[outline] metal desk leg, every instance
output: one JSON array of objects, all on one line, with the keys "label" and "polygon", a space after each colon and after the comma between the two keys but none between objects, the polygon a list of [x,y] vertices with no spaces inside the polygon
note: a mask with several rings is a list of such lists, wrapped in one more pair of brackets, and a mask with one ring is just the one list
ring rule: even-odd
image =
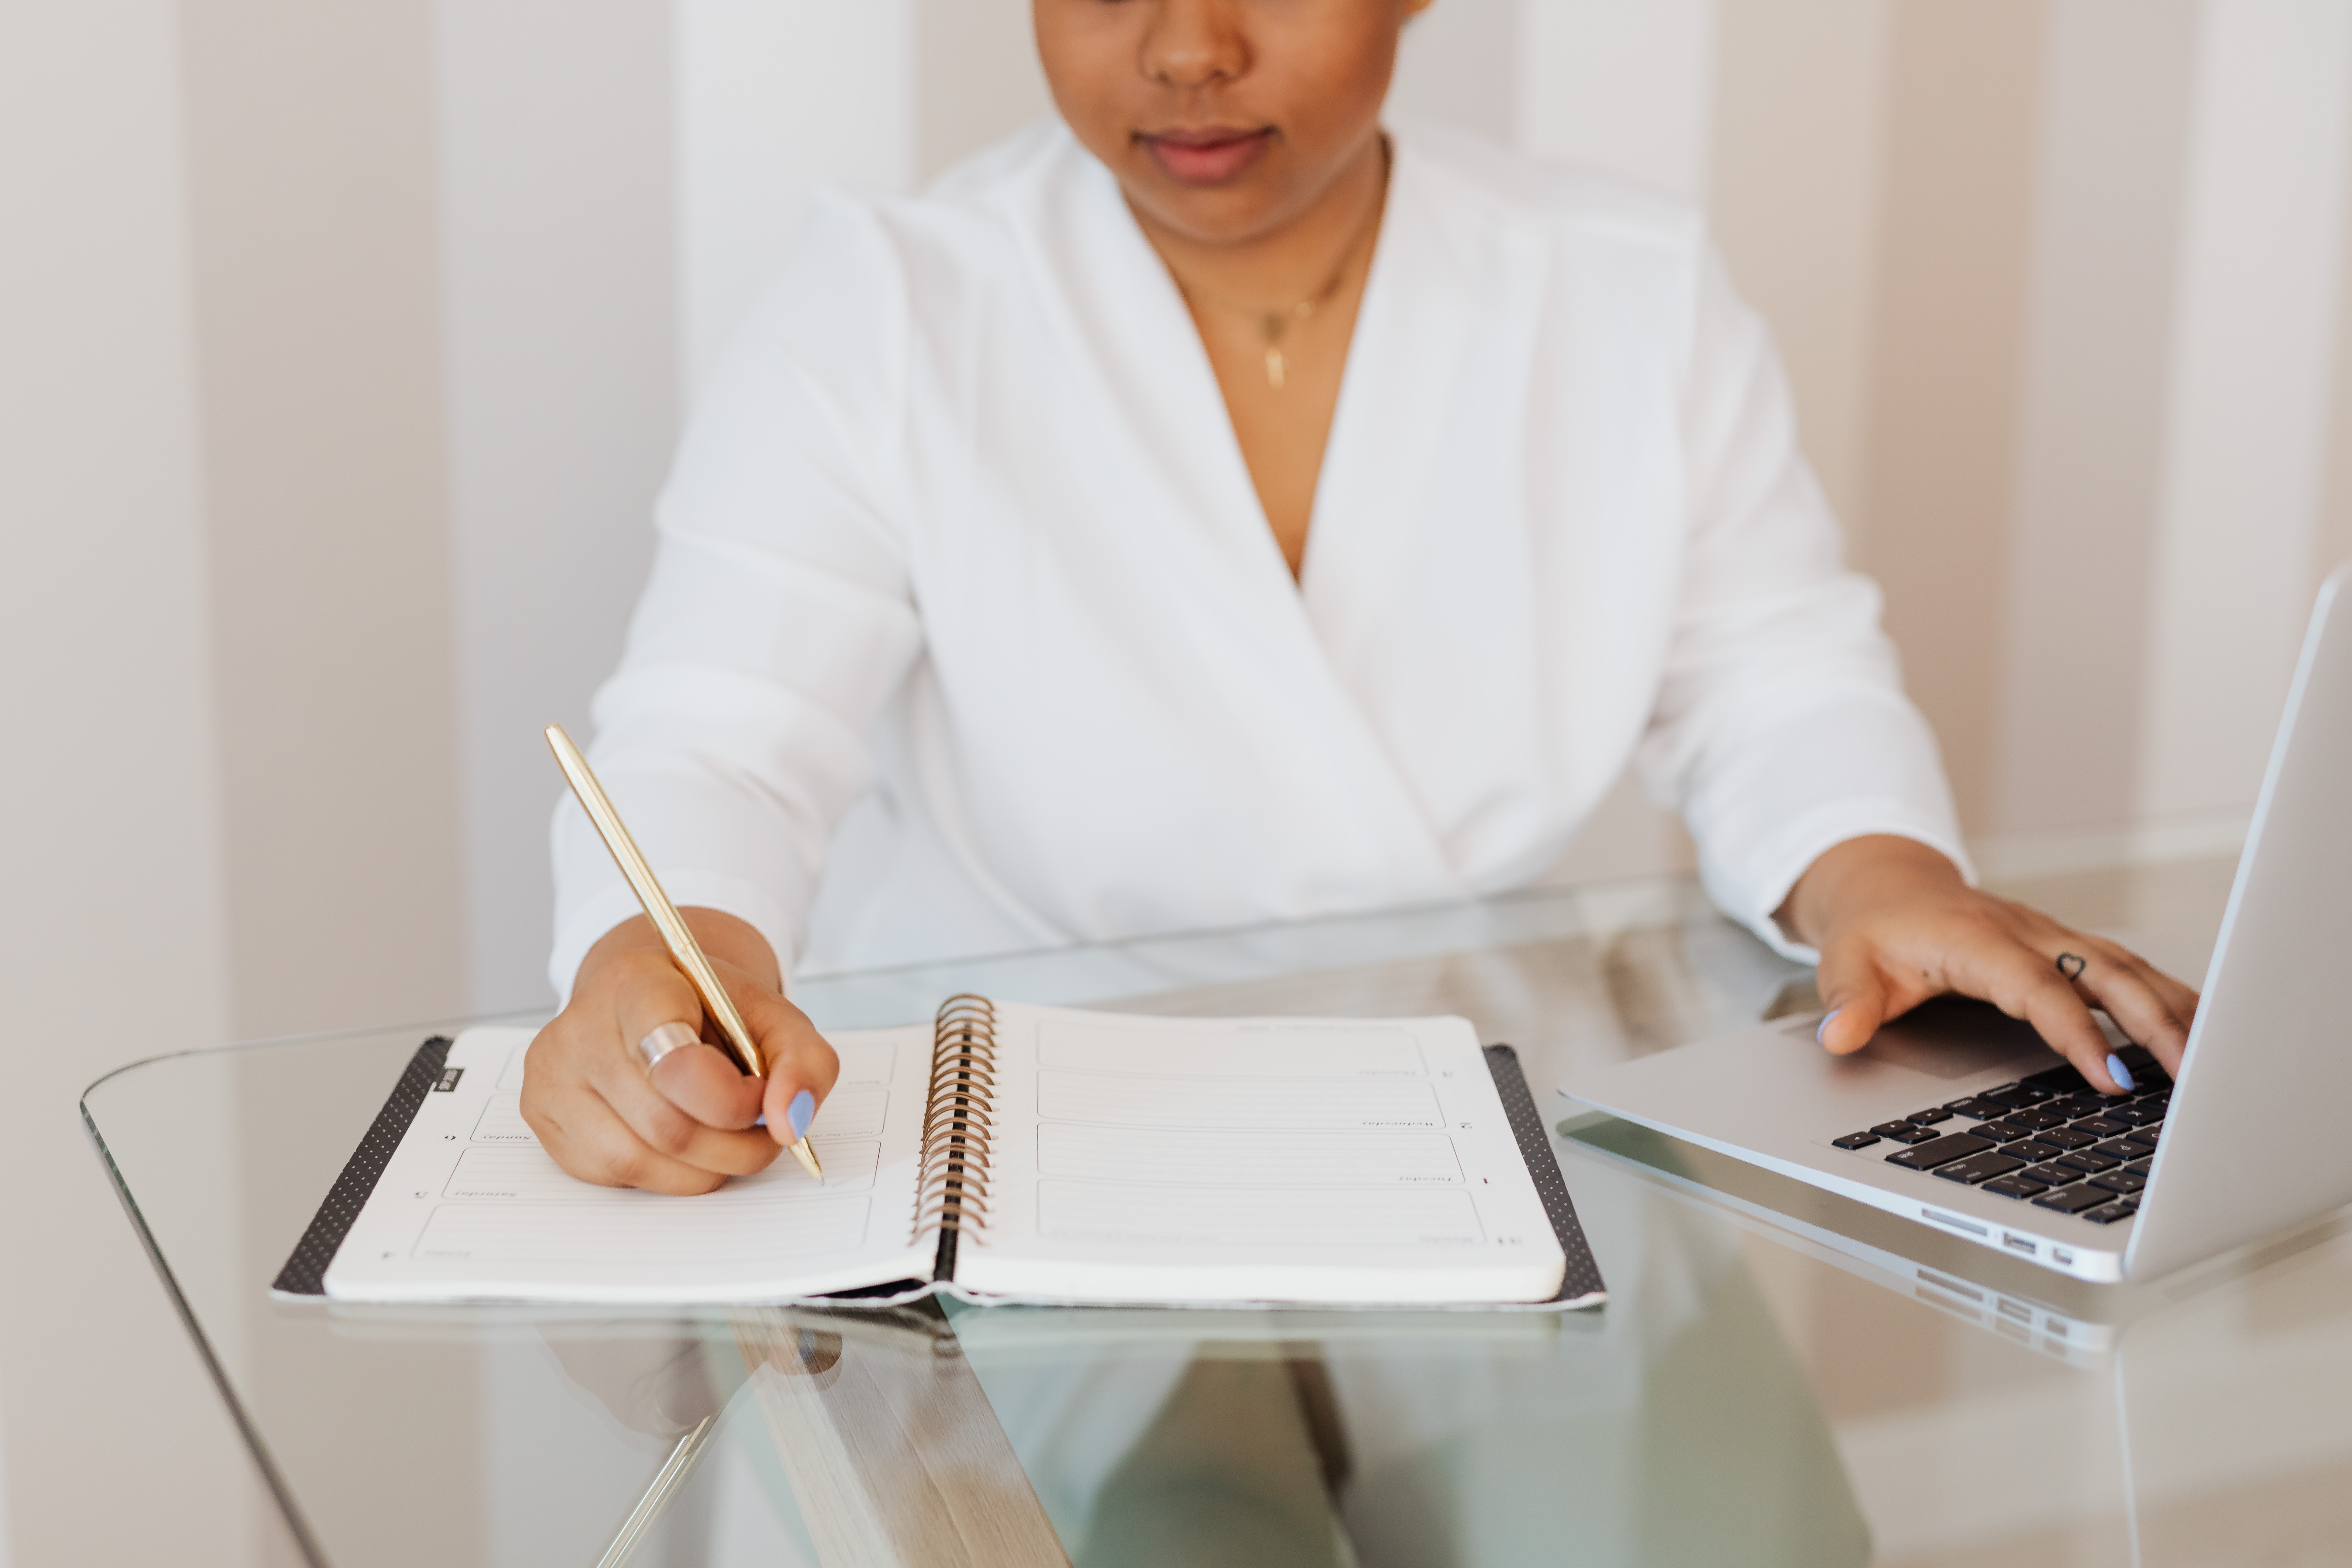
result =
[{"label": "metal desk leg", "polygon": [[826,1568],[930,1568],[945,1562],[987,1568],[1067,1563],[1068,1557],[943,1316],[931,1307],[927,1323],[877,1333],[845,1318],[837,1330],[811,1328],[808,1314],[754,1308],[735,1315],[735,1331],[759,1400],[812,1539]]},{"label": "metal desk leg", "polygon": [[679,1437],[666,1461],[597,1563],[597,1568],[621,1568],[688,1476],[718,1424],[717,1414],[707,1416]]}]

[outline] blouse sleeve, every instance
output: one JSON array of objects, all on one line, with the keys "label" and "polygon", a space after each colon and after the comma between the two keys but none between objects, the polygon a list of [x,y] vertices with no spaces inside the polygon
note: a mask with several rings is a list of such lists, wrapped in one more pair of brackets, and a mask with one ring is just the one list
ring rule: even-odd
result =
[{"label": "blouse sleeve", "polygon": [[[793,258],[742,327],[700,395],[657,508],[655,563],[630,625],[621,666],[593,698],[593,764],[675,903],[726,910],[759,930],[790,973],[832,828],[872,776],[867,731],[918,655],[921,637],[894,517],[901,515],[895,486],[909,328],[898,260],[875,216],[843,198],[820,196]],[[588,947],[638,907],[585,816],[566,795],[552,823],[557,920],[550,977],[564,997]]]},{"label": "blouse sleeve", "polygon": [[1971,879],[1933,731],[1903,692],[1895,651],[1880,628],[1881,595],[1870,580],[1843,567],[1838,525],[1797,446],[1792,401],[1767,328],[1734,293],[1719,260],[1710,250],[1701,273],[1684,389],[1689,516],[1682,591],[1656,710],[1639,760],[1650,790],[1680,808],[1698,847],[1702,879],[1717,904],[1783,953],[1811,963],[1818,954],[1787,938],[1771,918],[1802,872],[1826,849],[1853,837],[1881,833],[1912,838],[1948,855]]}]

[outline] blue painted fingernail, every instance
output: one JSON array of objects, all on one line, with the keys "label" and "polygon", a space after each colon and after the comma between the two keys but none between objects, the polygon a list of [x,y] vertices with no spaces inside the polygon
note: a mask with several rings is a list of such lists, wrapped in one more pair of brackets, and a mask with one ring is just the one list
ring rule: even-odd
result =
[{"label": "blue painted fingernail", "polygon": [[2105,1058],[2105,1067],[2112,1079],[2126,1091],[2132,1091],[2137,1088],[2132,1075],[2118,1056],[2111,1053]]},{"label": "blue painted fingernail", "polygon": [[804,1136],[814,1113],[815,1104],[812,1092],[803,1089],[794,1096],[788,1107],[788,1120],[795,1141]]},{"label": "blue painted fingernail", "polygon": [[1825,1044],[1825,1035],[1828,1025],[1843,1010],[1841,1008],[1832,1010],[1822,1018],[1817,1029],[1816,1037],[1817,1044]]}]

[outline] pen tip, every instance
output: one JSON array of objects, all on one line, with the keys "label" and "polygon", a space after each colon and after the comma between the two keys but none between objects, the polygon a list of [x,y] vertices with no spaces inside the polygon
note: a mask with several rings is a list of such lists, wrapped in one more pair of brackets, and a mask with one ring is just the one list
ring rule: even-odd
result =
[{"label": "pen tip", "polygon": [[792,1147],[793,1152],[810,1175],[821,1183],[824,1180],[822,1166],[807,1139],[803,1137],[796,1141]]}]

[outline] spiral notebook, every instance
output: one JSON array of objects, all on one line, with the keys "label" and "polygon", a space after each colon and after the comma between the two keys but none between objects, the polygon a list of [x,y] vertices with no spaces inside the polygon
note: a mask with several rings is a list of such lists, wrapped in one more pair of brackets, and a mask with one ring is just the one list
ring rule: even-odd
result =
[{"label": "spiral notebook", "polygon": [[1598,1304],[1604,1291],[1513,1052],[1480,1047],[1465,1019],[1162,1018],[1033,1006],[965,996],[944,1004],[932,1026],[834,1035],[843,1073],[808,1132],[826,1173],[819,1184],[788,1158],[703,1196],[680,1198],[596,1186],[568,1176],[541,1147],[519,1111],[527,1030],[478,1028],[422,1049],[277,1281],[279,1294],[382,1302],[512,1300],[646,1304],[759,1300],[898,1301],[940,1291],[972,1300],[1087,1303],[1567,1308]]}]

